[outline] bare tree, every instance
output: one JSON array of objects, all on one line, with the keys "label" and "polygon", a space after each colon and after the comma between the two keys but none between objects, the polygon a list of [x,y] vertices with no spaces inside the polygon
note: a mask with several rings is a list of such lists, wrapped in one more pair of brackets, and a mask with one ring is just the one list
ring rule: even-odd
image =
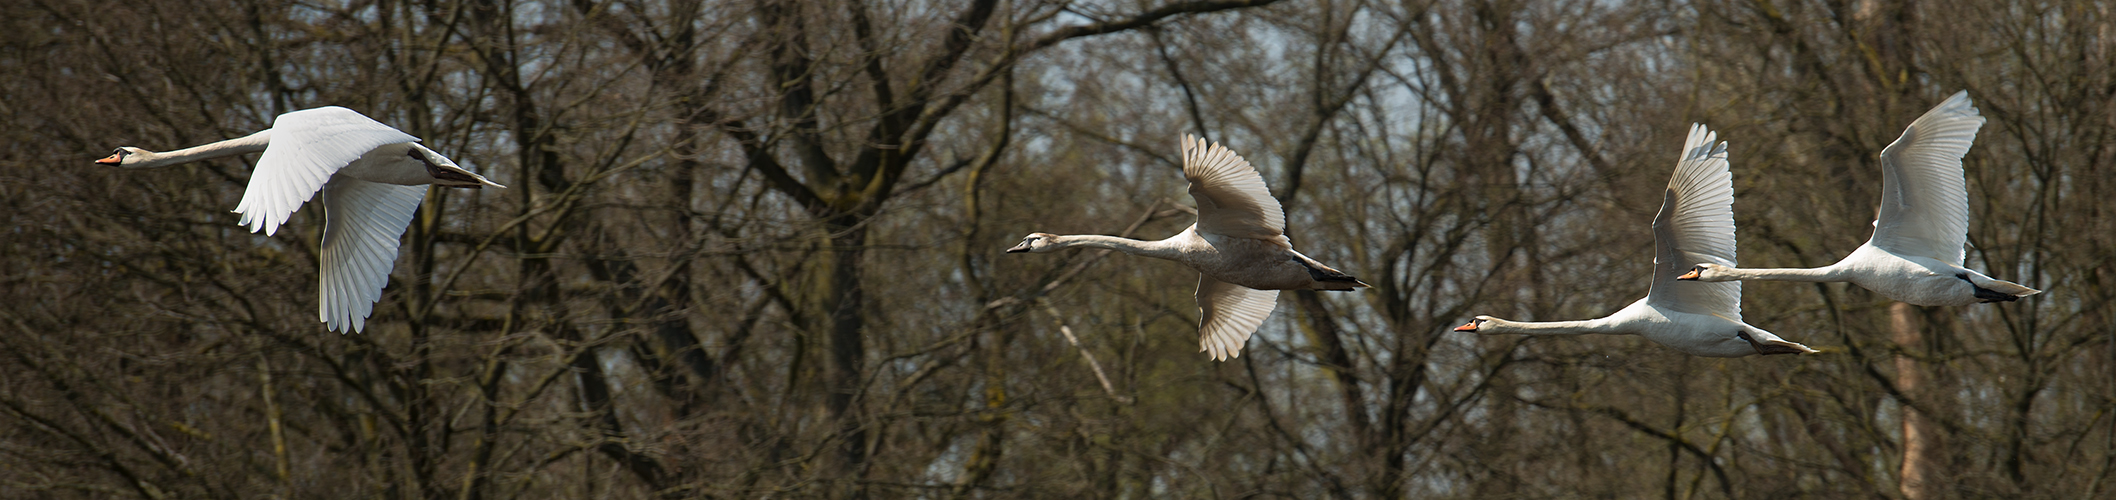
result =
[{"label": "bare tree", "polygon": [[[1475,497],[2106,497],[2116,465],[2112,422],[2108,204],[2096,202],[2113,161],[2112,10],[2094,3],[1751,0],[1658,3],[1163,0],[1143,2],[458,1],[304,3],[43,0],[0,4],[0,219],[0,497],[594,497]],[[1746,320],[1825,351],[1817,356],[1691,359],[1637,338],[1487,339],[1448,331],[1474,313],[1551,319],[1601,316],[1643,293],[1652,215],[1684,125],[1706,122],[1731,141],[1743,265],[1819,266],[1866,238],[1880,174],[1874,157],[1918,112],[1964,88],[1989,120],[1966,162],[1972,198],[1971,264],[2048,292],[2013,304],[1916,309],[1846,285],[1748,284]],[[230,215],[255,159],[227,159],[143,172],[91,166],[111,146],[177,148],[266,129],[280,112],[343,105],[403,129],[509,189],[429,192],[366,334],[326,335],[314,321],[318,210],[301,211],[275,238],[243,232]],[[1179,266],[1093,251],[1021,260],[998,252],[1028,229],[1160,237],[1190,224],[1173,140],[1188,131],[1228,144],[1264,172],[1303,248],[1377,286],[1352,294],[1291,293],[1237,360],[1216,364],[1196,355],[1193,276]]]}]

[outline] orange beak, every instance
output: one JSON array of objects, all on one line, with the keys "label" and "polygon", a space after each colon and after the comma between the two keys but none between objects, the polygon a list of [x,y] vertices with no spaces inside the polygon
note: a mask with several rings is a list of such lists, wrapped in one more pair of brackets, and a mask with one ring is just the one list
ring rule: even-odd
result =
[{"label": "orange beak", "polygon": [[121,163],[121,156],[115,153],[111,155],[95,161],[94,163],[108,165],[117,165]]},{"label": "orange beak", "polygon": [[1701,274],[1698,268],[1693,268],[1692,270],[1676,278],[1678,280],[1696,280],[1700,278]]},{"label": "orange beak", "polygon": [[1474,332],[1478,330],[1477,321],[1473,320],[1465,324],[1454,328],[1453,331],[1460,332]]}]

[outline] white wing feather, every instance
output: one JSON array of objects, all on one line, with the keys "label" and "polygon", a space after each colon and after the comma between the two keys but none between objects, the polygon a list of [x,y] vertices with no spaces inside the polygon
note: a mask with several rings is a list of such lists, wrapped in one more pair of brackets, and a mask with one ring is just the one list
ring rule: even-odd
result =
[{"label": "white wing feather", "polygon": [[331,331],[360,332],[385,286],[399,249],[400,241],[427,191],[427,186],[404,186],[371,182],[339,176],[329,182],[322,193],[326,219],[320,260],[319,315]]},{"label": "white wing feather", "polygon": [[270,235],[319,190],[338,170],[380,145],[413,142],[419,139],[346,108],[332,106],[285,113],[275,119],[271,141],[260,158],[245,193],[235,212],[242,214],[241,222],[253,232],[262,231]]},{"label": "white wing feather", "polygon": [[1665,192],[1663,204],[1653,223],[1656,251],[1654,272],[1648,302],[1656,306],[1697,314],[1716,315],[1740,321],[1740,281],[1719,282],[1680,281],[1676,278],[1700,263],[1713,263],[1731,267],[1736,265],[1735,228],[1732,211],[1734,193],[1725,142],[1716,142],[1716,135],[1699,123],[1691,128],[1676,169]]},{"label": "white wing feather", "polygon": [[1238,357],[1243,346],[1274,309],[1278,290],[1255,290],[1201,275],[1196,296],[1201,311],[1200,326],[1201,352],[1207,352],[1217,361]]},{"label": "white wing feather", "polygon": [[1219,144],[1208,145],[1204,140],[1186,134],[1182,143],[1184,176],[1190,181],[1189,192],[1197,203],[1199,231],[1220,235],[1273,241],[1290,248],[1290,241],[1282,239],[1285,222],[1283,208],[1269,192],[1261,176],[1246,160]]},{"label": "white wing feather", "polygon": [[1964,90],[1954,95],[1914,121],[1899,139],[1884,149],[1880,157],[1883,169],[1883,196],[1877,215],[1872,243],[1877,247],[1899,253],[1929,257],[1958,265],[1963,264],[1969,213],[1962,159],[1971,147],[1983,120]]}]

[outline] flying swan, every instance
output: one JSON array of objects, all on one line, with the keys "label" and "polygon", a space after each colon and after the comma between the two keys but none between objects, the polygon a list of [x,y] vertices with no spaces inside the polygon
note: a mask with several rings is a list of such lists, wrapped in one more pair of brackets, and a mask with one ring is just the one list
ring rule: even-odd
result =
[{"label": "flying swan", "polygon": [[1516,322],[1481,315],[1454,331],[1487,334],[1566,335],[1595,334],[1635,334],[1691,355],[1715,357],[1809,353],[1816,352],[1802,344],[1791,342],[1741,321],[1740,283],[1709,283],[1678,281],[1676,275],[1697,262],[1735,263],[1735,228],[1732,215],[1733,190],[1725,142],[1715,142],[1716,136],[1701,124],[1692,126],[1665,194],[1663,204],[1653,222],[1656,252],[1652,280],[1648,295],[1608,317],[1584,321]]},{"label": "flying swan", "polygon": [[1196,296],[1201,311],[1200,330],[1201,352],[1208,352],[1215,361],[1238,357],[1244,343],[1271,313],[1279,290],[1311,289],[1345,291],[1369,286],[1358,279],[1313,260],[1293,249],[1289,238],[1285,236],[1283,207],[1270,195],[1259,173],[1231,150],[1186,134],[1182,142],[1184,176],[1197,206],[1198,222],[1173,237],[1157,241],[1143,241],[1111,236],[1032,233],[1006,252],[1047,252],[1076,247],[1111,249],[1135,255],[1178,261],[1200,272]]},{"label": "flying swan", "polygon": [[1883,170],[1882,197],[1871,239],[1840,261],[1827,267],[1806,269],[1741,269],[1729,264],[1700,263],[1679,279],[1712,282],[1763,280],[1815,282],[1850,282],[1898,301],[1925,306],[1954,306],[1985,302],[2014,301],[2041,291],[1994,278],[1964,267],[1969,214],[1962,162],[1984,120],[1962,90],[1914,121],[1898,139],[1879,154]]},{"label": "flying swan", "polygon": [[333,106],[289,112],[276,117],[272,128],[248,136],[175,151],[159,152],[124,146],[94,163],[125,168],[157,168],[195,161],[262,151],[242,200],[234,212],[242,214],[240,223],[269,236],[320,189],[326,217],[322,242],[319,317],[334,332],[360,332],[388,279],[401,238],[427,190],[423,185],[472,188],[484,186],[504,188],[417,143],[419,139],[346,108]]}]

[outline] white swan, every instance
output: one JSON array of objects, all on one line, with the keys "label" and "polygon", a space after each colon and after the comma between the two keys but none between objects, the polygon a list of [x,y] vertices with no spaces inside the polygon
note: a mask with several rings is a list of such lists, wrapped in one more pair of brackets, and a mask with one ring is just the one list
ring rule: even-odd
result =
[{"label": "white swan", "polygon": [[1882,198],[1871,239],[1842,260],[1827,267],[1807,269],[1740,269],[1728,264],[1701,263],[1679,279],[1716,282],[1752,279],[1813,282],[1850,282],[1901,302],[1927,306],[1949,306],[2012,300],[2041,292],[2012,282],[1995,279],[1963,266],[1969,214],[1962,162],[1984,120],[1962,90],[1914,121],[1899,138],[1880,154],[1883,171]]},{"label": "white swan", "polygon": [[270,235],[320,189],[327,217],[322,240],[319,316],[330,330],[360,332],[387,282],[401,237],[426,193],[426,184],[454,187],[503,187],[456,165],[449,159],[417,143],[418,139],[346,108],[332,106],[291,112],[276,117],[273,128],[244,137],[168,152],[155,152],[124,146],[95,163],[126,168],[154,168],[219,157],[263,151],[236,212],[242,214],[240,223]]},{"label": "white swan", "polygon": [[1567,335],[1590,334],[1634,334],[1692,355],[1716,357],[1808,353],[1816,351],[1741,321],[1740,283],[1708,283],[1677,281],[1676,276],[1695,262],[1735,263],[1735,238],[1732,211],[1733,191],[1724,142],[1715,143],[1715,135],[1702,126],[1693,124],[1653,225],[1657,252],[1649,295],[1609,316],[1588,321],[1516,322],[1481,315],[1454,331],[1492,334]]},{"label": "white swan", "polygon": [[1200,272],[1196,298],[1201,309],[1200,332],[1201,352],[1208,352],[1215,361],[1238,357],[1244,343],[1274,309],[1278,290],[1307,289],[1345,291],[1369,286],[1358,279],[1317,262],[1294,250],[1284,231],[1284,214],[1280,204],[1270,195],[1259,173],[1230,149],[1186,135],[1182,142],[1184,176],[1197,206],[1198,222],[1176,235],[1160,241],[1143,241],[1111,236],[1032,233],[1006,252],[1047,252],[1074,247],[1100,248],[1180,262]]}]

